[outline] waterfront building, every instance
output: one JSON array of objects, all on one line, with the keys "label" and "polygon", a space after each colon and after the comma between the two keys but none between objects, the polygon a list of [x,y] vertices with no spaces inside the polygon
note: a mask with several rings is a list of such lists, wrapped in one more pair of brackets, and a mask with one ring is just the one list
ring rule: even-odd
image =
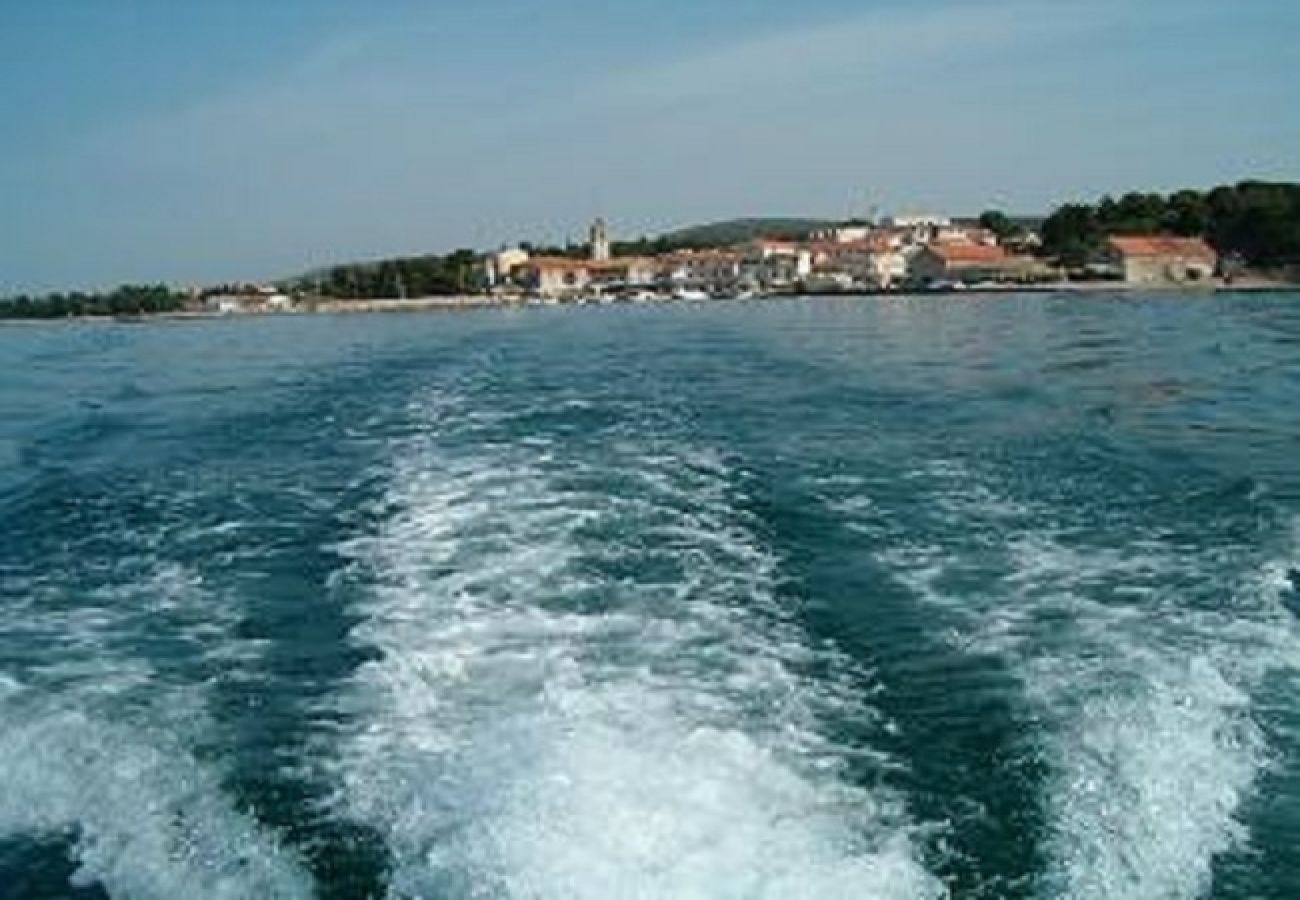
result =
[{"label": "waterfront building", "polygon": [[813,268],[812,253],[808,248],[796,242],[767,239],[759,239],[743,245],[737,250],[741,256],[740,273],[742,282],[772,289],[782,289],[792,287],[808,278]]},{"label": "waterfront building", "polygon": [[948,243],[925,246],[913,255],[908,263],[908,277],[912,283],[923,286],[931,286],[942,283],[969,284],[984,282],[1021,282],[1035,279],[1040,276],[1041,265],[1031,258],[1008,253],[1003,247],[969,243]]},{"label": "waterfront building", "polygon": [[899,249],[896,235],[888,232],[877,232],[862,240],[851,242],[814,242],[807,245],[812,257],[814,272],[822,280],[844,285],[846,275],[853,287],[876,290],[892,288],[906,279],[907,271],[907,256]]},{"label": "waterfront building", "polygon": [[529,260],[530,254],[526,251],[517,247],[510,247],[487,255],[483,260],[483,280],[488,288],[497,288],[506,285],[510,280],[513,272]]},{"label": "waterfront building", "polygon": [[805,289],[814,293],[835,293],[850,292],[861,288],[861,281],[845,271],[830,266],[815,267],[809,276],[804,282]]},{"label": "waterfront building", "polygon": [[1129,283],[1151,285],[1205,282],[1213,278],[1218,264],[1218,255],[1204,240],[1197,238],[1161,236],[1129,236],[1110,238],[1103,254],[1104,263]]},{"label": "waterfront building", "polygon": [[591,280],[590,261],[561,257],[532,257],[516,268],[514,278],[522,288],[535,295],[554,299],[576,296],[587,290]]},{"label": "waterfront building", "polygon": [[810,256],[810,274],[823,274],[834,272],[842,272],[858,280],[865,274],[866,260],[869,253],[861,243],[843,244],[833,241],[812,241],[804,245]]},{"label": "waterfront building", "polygon": [[246,311],[247,301],[246,297],[228,294],[214,294],[203,298],[203,307],[207,312],[223,314],[236,314]]},{"label": "waterfront building", "polygon": [[908,257],[901,251],[886,245],[873,250],[869,259],[866,281],[868,287],[889,291],[905,282],[908,274]]},{"label": "waterfront building", "polygon": [[573,299],[581,296],[615,292],[631,288],[645,288],[655,284],[659,269],[658,261],[648,257],[614,257],[607,225],[603,219],[596,219],[590,228],[587,258],[548,256],[530,257],[522,250],[501,252],[489,265],[508,275],[511,282],[530,294],[551,299]]},{"label": "waterfront building", "polygon": [[670,287],[702,290],[712,293],[731,291],[741,280],[743,255],[734,251],[713,249],[709,250],[687,250],[665,254],[658,258],[659,279]]},{"label": "waterfront building", "polygon": [[601,260],[593,260],[587,265],[589,287],[598,292],[609,291],[617,291],[629,288],[645,288],[654,285],[659,267],[658,263],[655,259],[647,257],[617,257]]},{"label": "waterfront building", "polygon": [[647,288],[654,285],[658,269],[656,260],[644,257],[621,257],[603,260],[577,259],[566,257],[533,257],[515,269],[514,279],[525,291],[538,296],[553,299],[572,299],[583,296],[615,292],[630,288]]}]

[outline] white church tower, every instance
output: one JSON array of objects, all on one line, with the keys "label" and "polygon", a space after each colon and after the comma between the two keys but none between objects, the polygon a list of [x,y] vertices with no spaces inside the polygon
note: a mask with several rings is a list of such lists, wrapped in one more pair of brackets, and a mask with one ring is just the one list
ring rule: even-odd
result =
[{"label": "white church tower", "polygon": [[589,235],[590,239],[589,244],[591,261],[608,261],[611,257],[611,249],[607,226],[603,218],[597,218],[591,226]]}]

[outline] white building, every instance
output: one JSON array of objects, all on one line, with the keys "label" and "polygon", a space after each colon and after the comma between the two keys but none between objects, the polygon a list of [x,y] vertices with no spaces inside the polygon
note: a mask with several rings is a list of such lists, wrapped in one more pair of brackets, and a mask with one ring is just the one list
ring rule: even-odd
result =
[{"label": "white building", "polygon": [[209,312],[221,314],[237,314],[245,311],[247,298],[238,295],[226,294],[215,294],[204,298],[204,308]]},{"label": "white building", "polygon": [[904,283],[908,276],[908,256],[899,250],[889,247],[883,247],[873,252],[868,266],[867,282],[869,286],[877,289],[890,290]]},{"label": "white building", "polygon": [[903,230],[932,229],[948,228],[953,224],[950,217],[924,214],[908,214],[886,218],[884,223],[887,228]]},{"label": "white building", "polygon": [[843,285],[846,276],[854,287],[874,290],[891,288],[904,281],[907,275],[907,256],[897,246],[893,235],[877,231],[865,240],[853,242],[817,242],[808,245],[815,272],[824,280],[833,273],[835,283]]},{"label": "white building", "polygon": [[499,287],[509,282],[512,273],[519,267],[528,262],[530,255],[527,251],[517,247],[510,247],[488,255],[483,259],[483,276],[487,287],[492,288]]},{"label": "white building", "polygon": [[872,228],[867,225],[841,225],[815,231],[809,236],[813,242],[857,243],[868,239],[872,232]]},{"label": "white building", "polygon": [[686,288],[710,291],[724,291],[732,289],[741,281],[743,256],[739,253],[725,250],[707,250],[691,251],[687,250],[663,255],[658,260],[661,280],[674,288]]},{"label": "white building", "polygon": [[813,268],[812,252],[797,242],[760,239],[741,246],[738,251],[741,255],[740,272],[742,282],[770,289],[778,289],[792,287],[808,278]]}]

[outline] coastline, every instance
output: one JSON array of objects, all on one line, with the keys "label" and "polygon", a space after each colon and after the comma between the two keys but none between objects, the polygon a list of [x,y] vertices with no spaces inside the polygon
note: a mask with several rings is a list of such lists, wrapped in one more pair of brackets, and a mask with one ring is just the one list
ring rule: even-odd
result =
[{"label": "coastline", "polygon": [[317,315],[346,315],[427,312],[466,312],[480,310],[624,305],[705,304],[740,300],[777,300],[799,298],[881,298],[975,297],[1019,294],[1096,295],[1165,295],[1177,293],[1210,296],[1220,294],[1300,294],[1300,283],[1270,282],[1251,280],[1231,284],[1181,285],[1145,285],[1110,282],[1070,282],[1029,285],[984,285],[955,290],[837,291],[805,291],[759,295],[746,298],[730,297],[690,300],[668,297],[637,301],[598,297],[565,299],[529,297],[497,297],[482,295],[459,295],[413,298],[309,299],[290,309],[226,311],[187,310],[129,316],[90,315],[42,318],[0,318],[0,325],[27,326],[55,323],[99,323],[133,325],[157,322],[196,322]]}]

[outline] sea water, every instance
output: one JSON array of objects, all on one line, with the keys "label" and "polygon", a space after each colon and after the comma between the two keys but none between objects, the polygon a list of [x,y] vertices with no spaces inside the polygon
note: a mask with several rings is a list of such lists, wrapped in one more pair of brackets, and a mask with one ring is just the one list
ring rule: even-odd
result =
[{"label": "sea water", "polygon": [[0,329],[0,898],[228,898],[1293,898],[1300,888],[1300,300],[1283,294],[832,299],[123,324],[69,323]]}]

